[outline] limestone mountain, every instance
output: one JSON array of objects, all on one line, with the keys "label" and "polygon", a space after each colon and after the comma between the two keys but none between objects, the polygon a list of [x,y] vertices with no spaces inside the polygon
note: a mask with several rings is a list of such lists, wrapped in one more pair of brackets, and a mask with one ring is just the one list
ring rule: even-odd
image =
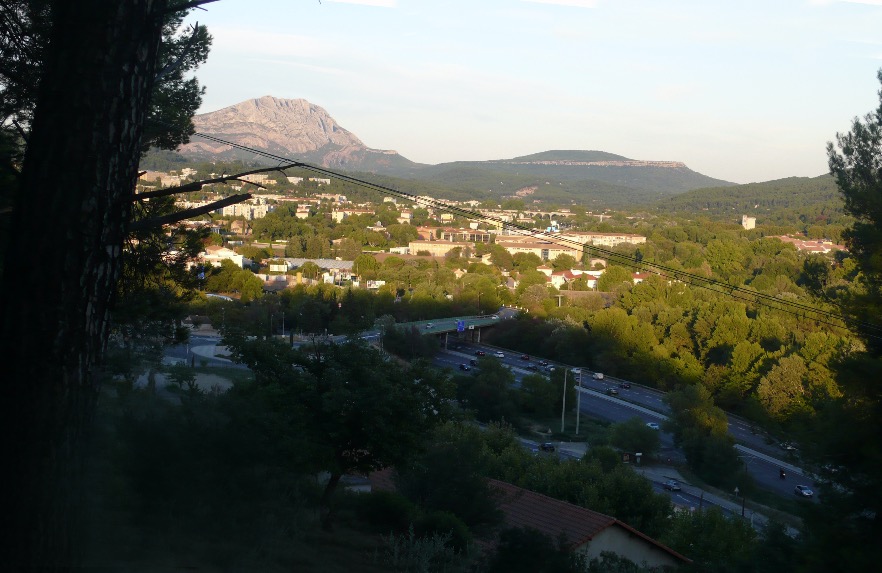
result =
[{"label": "limestone mountain", "polygon": [[[322,108],[303,99],[283,99],[266,96],[239,103],[220,110],[195,116],[196,131],[244,146],[292,159],[346,172],[374,173],[378,176],[407,179],[446,189],[451,196],[473,198],[498,198],[511,197],[543,201],[593,203],[612,205],[651,202],[697,188],[724,187],[733,184],[692,171],[683,162],[637,160],[601,151],[571,150],[553,150],[520,157],[482,161],[460,161],[431,165],[412,162],[394,151],[370,149],[354,134],[341,126]],[[277,161],[230,146],[195,136],[179,152],[186,157],[195,160],[235,160],[272,164]]]},{"label": "limestone mountain", "polygon": [[[324,109],[303,99],[285,99],[266,96],[242,102],[216,111],[195,116],[194,123],[197,132],[211,135],[241,145],[289,158],[329,167],[363,171],[377,171],[395,167],[406,168],[411,162],[392,151],[372,149],[364,145],[358,137],[338,124]],[[206,140],[197,136],[192,138],[190,143],[178,151],[186,157],[201,160],[242,160],[268,162],[272,161],[231,146]]]}]

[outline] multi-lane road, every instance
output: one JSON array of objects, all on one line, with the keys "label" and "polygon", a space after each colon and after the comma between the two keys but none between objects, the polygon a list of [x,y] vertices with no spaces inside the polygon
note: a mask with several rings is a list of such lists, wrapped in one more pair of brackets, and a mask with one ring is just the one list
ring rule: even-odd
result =
[{"label": "multi-lane road", "polygon": [[[626,381],[607,376],[602,380],[595,380],[590,371],[583,368],[580,375],[573,375],[573,385],[581,384],[580,413],[615,422],[621,422],[637,416],[647,422],[663,424],[670,410],[664,402],[662,392],[632,383],[630,388],[619,387]],[[797,484],[811,486],[812,480],[795,463],[792,454],[784,451],[751,428],[750,424],[739,419],[730,417],[729,430],[737,442],[739,451],[748,471],[760,486],[785,496],[794,495],[793,490]],[[453,341],[435,357],[436,366],[457,370],[461,363],[473,368],[469,361],[476,358],[476,351],[480,350],[491,356],[501,349],[461,341],[457,339]],[[546,371],[538,364],[540,357],[530,356],[530,360],[522,360],[520,354],[502,349],[504,358],[496,358],[511,369],[517,381],[527,374]],[[166,348],[166,357],[173,360],[193,361],[193,347],[211,347],[218,343],[218,337],[192,335],[189,344]],[[663,455],[679,460],[684,459],[674,446],[672,435],[660,429]],[[198,363],[206,359],[210,365],[245,368],[242,364],[232,364],[227,360],[212,358],[213,353],[202,351],[194,358]],[[781,480],[778,473],[782,467],[787,471],[787,479]],[[610,396],[605,393],[610,389],[618,390],[618,396]],[[364,338],[377,337],[380,333],[365,333]],[[551,363],[550,366],[560,369],[563,365]],[[538,370],[528,369],[532,363]]]},{"label": "multi-lane road", "polygon": [[[630,388],[620,387],[626,380],[605,376],[601,380],[593,379],[593,373],[583,367],[580,374],[571,374],[574,386],[581,383],[581,413],[615,422],[620,422],[636,417],[662,425],[670,410],[663,400],[664,392],[630,383]],[[729,431],[738,444],[737,448],[748,472],[759,486],[785,496],[796,496],[793,492],[796,485],[812,485],[812,480],[807,473],[797,466],[792,454],[782,449],[760,434],[748,422],[729,416]],[[539,357],[531,356],[529,361],[521,359],[521,354],[488,346],[456,341],[440,352],[434,361],[438,366],[456,369],[462,364],[469,365],[470,359],[476,358],[475,354],[479,349],[491,357],[500,349],[505,357],[497,359],[511,369],[518,382],[524,375],[536,372],[528,367],[538,363]],[[675,449],[672,435],[660,429],[662,451],[674,459],[682,459],[682,455]],[[619,392],[617,396],[607,396],[607,391],[613,389]],[[788,476],[782,480],[779,472],[783,468]],[[552,367],[559,369],[565,365],[550,363]],[[539,367],[538,372],[544,372],[543,367]]]}]

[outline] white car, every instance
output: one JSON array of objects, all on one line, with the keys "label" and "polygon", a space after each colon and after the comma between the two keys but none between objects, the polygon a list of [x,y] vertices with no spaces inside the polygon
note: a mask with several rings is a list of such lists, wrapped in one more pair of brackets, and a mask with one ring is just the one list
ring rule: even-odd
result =
[{"label": "white car", "polygon": [[645,425],[649,428],[657,431],[661,429],[658,423],[653,422],[649,422]]},{"label": "white car", "polygon": [[603,373],[597,372],[596,371],[593,375],[593,378],[596,380],[603,380],[604,378],[604,377]]},{"label": "white car", "polygon": [[500,352],[496,352],[494,356],[498,358],[503,358],[505,357],[504,353]]},{"label": "white car", "polygon": [[576,375],[580,375],[582,371],[581,370],[580,368],[573,368],[571,371],[572,374]]}]

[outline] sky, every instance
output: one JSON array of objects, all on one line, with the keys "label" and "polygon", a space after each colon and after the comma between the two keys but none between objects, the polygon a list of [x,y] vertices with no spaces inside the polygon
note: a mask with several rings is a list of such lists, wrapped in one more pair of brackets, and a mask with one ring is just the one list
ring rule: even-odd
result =
[{"label": "sky", "polygon": [[505,159],[553,149],[601,150],[634,159],[678,161],[703,174],[738,183],[765,181],[794,176],[814,177],[827,172],[826,143],[849,129],[852,120],[879,107],[877,71],[882,67],[882,0],[220,0],[190,14],[188,21],[206,25],[214,40],[208,60],[195,74],[206,89],[200,114],[264,95],[304,99],[325,109],[339,124],[374,149],[393,149],[412,161],[433,164],[452,161]]}]

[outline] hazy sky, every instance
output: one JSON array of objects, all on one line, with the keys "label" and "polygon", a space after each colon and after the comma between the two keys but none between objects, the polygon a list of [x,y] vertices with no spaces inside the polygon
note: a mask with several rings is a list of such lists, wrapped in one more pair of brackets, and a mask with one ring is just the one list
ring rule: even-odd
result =
[{"label": "hazy sky", "polygon": [[684,161],[694,171],[740,183],[796,176],[817,176],[827,171],[825,143],[849,128],[851,119],[878,107],[876,71],[882,66],[882,0],[321,0],[221,0],[189,16],[207,26],[215,41],[207,62],[196,74],[207,88],[201,112],[213,111],[255,97],[303,98],[322,107],[371,148],[393,149],[411,160],[425,163],[508,158],[551,149],[603,150],[636,159]]}]

